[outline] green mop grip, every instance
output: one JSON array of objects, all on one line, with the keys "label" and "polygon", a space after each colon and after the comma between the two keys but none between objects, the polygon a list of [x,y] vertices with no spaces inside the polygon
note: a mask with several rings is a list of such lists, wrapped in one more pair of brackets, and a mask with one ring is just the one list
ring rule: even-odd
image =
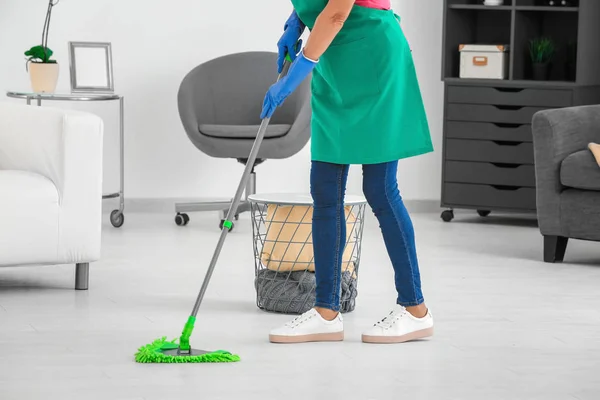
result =
[{"label": "green mop grip", "polygon": [[[285,60],[291,64],[293,63],[293,61],[290,55],[290,53],[287,53],[285,59]],[[301,48],[301,44],[300,41],[296,44],[295,49],[298,53],[299,52]]]},{"label": "green mop grip", "polygon": [[184,351],[188,351],[191,349],[190,344],[190,338],[194,328],[196,317],[190,316],[188,319],[187,323],[186,323],[179,341],[179,349]]}]

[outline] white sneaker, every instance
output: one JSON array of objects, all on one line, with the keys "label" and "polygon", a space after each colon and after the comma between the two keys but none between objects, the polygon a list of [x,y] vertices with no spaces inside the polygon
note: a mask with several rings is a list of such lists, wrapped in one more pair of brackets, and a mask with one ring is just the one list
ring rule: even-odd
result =
[{"label": "white sneaker", "polygon": [[334,320],[330,321],[325,320],[321,316],[315,309],[311,309],[283,326],[271,331],[269,338],[271,343],[297,343],[314,342],[337,341],[342,341],[344,337],[343,319],[340,313]]},{"label": "white sneaker", "polygon": [[411,315],[403,306],[397,305],[390,314],[366,331],[362,336],[362,341],[365,343],[383,344],[388,343],[400,343],[430,337],[433,335],[433,317],[429,311],[424,318],[417,318]]}]

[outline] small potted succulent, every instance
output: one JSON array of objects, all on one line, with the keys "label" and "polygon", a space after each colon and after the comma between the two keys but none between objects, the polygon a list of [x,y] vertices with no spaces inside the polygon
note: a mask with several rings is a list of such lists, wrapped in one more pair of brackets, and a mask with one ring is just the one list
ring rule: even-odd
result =
[{"label": "small potted succulent", "polygon": [[556,51],[556,47],[554,42],[552,39],[545,37],[531,39],[529,49],[532,62],[533,80],[543,81],[549,79],[551,64]]},{"label": "small potted succulent", "polygon": [[57,84],[59,73],[59,66],[57,62],[51,59],[53,52],[48,46],[48,36],[52,11],[53,7],[57,5],[60,0],[49,0],[49,3],[44,26],[41,45],[35,46],[25,52],[27,59],[27,68],[29,72],[33,91],[37,93],[51,93],[55,91]]}]

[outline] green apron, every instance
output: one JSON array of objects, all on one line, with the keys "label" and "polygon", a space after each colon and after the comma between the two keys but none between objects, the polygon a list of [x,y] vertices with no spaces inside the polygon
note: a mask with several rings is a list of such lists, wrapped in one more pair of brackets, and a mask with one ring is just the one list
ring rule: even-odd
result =
[{"label": "green apron", "polygon": [[[312,136],[311,147],[313,160],[338,164],[374,164],[394,161],[430,152],[433,148],[426,116],[410,48],[400,27],[399,19],[392,11],[367,8],[355,5],[343,28],[320,59],[312,78]],[[326,6],[328,0],[291,0],[301,20],[312,30],[318,16]]]}]

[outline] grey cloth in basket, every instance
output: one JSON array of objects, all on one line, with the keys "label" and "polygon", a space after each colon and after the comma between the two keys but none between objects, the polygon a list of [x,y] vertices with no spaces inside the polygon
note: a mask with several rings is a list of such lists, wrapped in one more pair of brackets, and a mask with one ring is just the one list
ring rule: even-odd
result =
[{"label": "grey cloth in basket", "polygon": [[[316,298],[315,290],[316,282],[315,274],[307,271],[285,272],[279,272],[266,269],[261,269],[258,273],[255,279],[255,285],[257,292],[258,306],[266,311],[296,314],[301,314],[311,309],[314,305]],[[341,312],[344,313],[353,311],[355,307],[355,300],[357,296],[357,281],[353,278],[353,274],[349,272],[344,272],[342,278],[341,307]]]}]

